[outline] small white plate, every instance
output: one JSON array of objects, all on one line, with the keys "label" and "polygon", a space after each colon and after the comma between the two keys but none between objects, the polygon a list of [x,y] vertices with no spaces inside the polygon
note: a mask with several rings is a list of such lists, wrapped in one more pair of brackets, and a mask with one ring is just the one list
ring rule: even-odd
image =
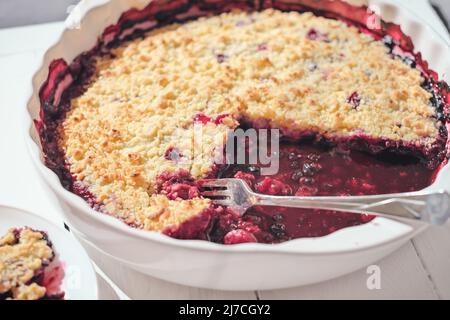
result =
[{"label": "small white plate", "polygon": [[11,228],[29,227],[41,231],[46,231],[59,260],[63,264],[65,274],[61,290],[65,291],[65,299],[76,300],[94,300],[98,299],[98,291],[96,274],[88,256],[80,245],[70,233],[46,220],[38,216],[19,209],[0,205],[0,238]]}]

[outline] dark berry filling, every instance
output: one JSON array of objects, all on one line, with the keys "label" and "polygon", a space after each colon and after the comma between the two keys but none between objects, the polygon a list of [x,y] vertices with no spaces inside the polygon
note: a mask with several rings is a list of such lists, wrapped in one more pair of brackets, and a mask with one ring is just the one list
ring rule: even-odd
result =
[{"label": "dark berry filling", "polygon": [[[385,152],[375,156],[359,151],[344,149],[339,146],[331,146],[309,141],[286,141],[281,142],[279,156],[279,170],[277,174],[269,176],[261,176],[261,165],[257,164],[230,165],[223,168],[212,176],[221,178],[232,177],[242,179],[254,190],[260,193],[281,196],[342,196],[382,194],[415,191],[425,188],[432,182],[435,171],[426,168],[417,158]],[[183,239],[207,239],[214,242],[229,244],[248,242],[275,243],[297,238],[323,236],[346,227],[361,225],[372,220],[375,216],[320,210],[298,209],[278,207],[252,207],[243,217],[227,208],[213,206],[198,216],[175,228],[169,228],[164,232],[173,237]],[[180,199],[191,199],[200,195],[199,186],[185,170],[172,173],[163,173],[158,179],[158,191],[173,200]]]},{"label": "dark berry filling", "polygon": [[[432,182],[434,170],[429,170],[413,157],[401,156],[387,152],[376,156],[358,151],[342,150],[338,147],[330,147],[306,141],[299,142],[284,141],[280,146],[280,171],[272,176],[260,176],[260,165],[234,165],[226,167],[218,174],[222,177],[232,177],[244,179],[256,192],[273,195],[322,196],[341,196],[382,194],[413,191],[425,188]],[[231,212],[221,216],[211,231],[210,239],[227,244],[229,238],[235,239],[234,235],[241,235],[235,230],[245,230],[240,239],[253,239],[246,236],[249,232],[259,242],[270,243],[284,241],[295,238],[323,236],[346,227],[360,225],[372,220],[374,216],[319,210],[297,209],[277,207],[256,207],[251,209],[242,217]]]}]

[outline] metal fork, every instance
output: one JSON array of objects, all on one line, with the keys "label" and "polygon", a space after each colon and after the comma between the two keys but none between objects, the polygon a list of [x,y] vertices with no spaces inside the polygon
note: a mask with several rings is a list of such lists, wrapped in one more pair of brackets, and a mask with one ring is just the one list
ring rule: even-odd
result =
[{"label": "metal fork", "polygon": [[417,220],[436,225],[443,225],[450,216],[450,194],[444,190],[434,191],[423,191],[393,194],[384,195],[354,196],[343,197],[337,196],[306,197],[290,196],[274,196],[255,193],[242,179],[213,179],[203,180],[200,185],[208,189],[201,192],[202,196],[211,198],[215,204],[229,207],[242,215],[250,208],[257,205],[264,206],[275,206],[299,208],[318,209],[376,215],[401,220]]}]

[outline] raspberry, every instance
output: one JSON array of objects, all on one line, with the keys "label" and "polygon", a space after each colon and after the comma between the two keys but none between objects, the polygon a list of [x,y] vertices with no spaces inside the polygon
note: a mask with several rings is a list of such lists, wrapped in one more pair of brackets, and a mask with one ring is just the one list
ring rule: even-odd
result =
[{"label": "raspberry", "polygon": [[254,235],[244,230],[240,229],[236,229],[229,232],[225,235],[223,240],[224,244],[231,244],[248,243],[252,243],[257,242],[257,241]]},{"label": "raspberry", "polygon": [[256,188],[259,192],[271,195],[281,195],[285,196],[290,195],[292,194],[292,190],[290,186],[276,179],[265,177],[264,180],[257,184]]},{"label": "raspberry", "polygon": [[295,195],[298,196],[314,196],[318,193],[318,189],[314,187],[304,186],[300,186]]}]

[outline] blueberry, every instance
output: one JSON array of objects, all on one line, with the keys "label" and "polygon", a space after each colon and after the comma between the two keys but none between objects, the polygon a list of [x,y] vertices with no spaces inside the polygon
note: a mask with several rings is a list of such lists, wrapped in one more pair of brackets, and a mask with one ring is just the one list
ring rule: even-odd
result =
[{"label": "blueberry", "polygon": [[428,80],[430,79],[425,79],[422,84],[421,86],[423,86],[421,87],[427,91],[432,91],[432,85],[430,81]]},{"label": "blueberry", "polygon": [[394,48],[397,43],[395,41],[392,37],[393,36],[387,35],[383,38],[383,42],[385,46],[386,45],[391,51]]},{"label": "blueberry", "polygon": [[303,177],[303,171],[301,170],[298,170],[294,171],[294,172],[291,177],[291,180],[295,181],[299,181],[300,178]]},{"label": "blueberry", "polygon": [[404,63],[408,65],[408,66],[412,68],[416,68],[417,65],[415,60],[409,57],[403,57],[402,59]]},{"label": "blueberry", "polygon": [[274,223],[269,228],[271,233],[278,238],[283,238],[285,235],[286,237],[286,227],[284,224],[280,223]]},{"label": "blueberry", "polygon": [[314,62],[312,62],[308,64],[307,67],[310,72],[311,72],[315,71],[318,67],[318,65]]},{"label": "blueberry", "polygon": [[436,119],[442,121],[446,120],[445,119],[444,113],[442,112],[437,112],[436,115]]},{"label": "blueberry", "polygon": [[318,170],[317,169],[312,163],[304,163],[302,170],[303,174],[310,177],[317,173]]},{"label": "blueberry", "polygon": [[279,222],[283,221],[284,217],[282,214],[277,214],[272,217],[272,218],[275,222]]},{"label": "blueberry", "polygon": [[309,177],[302,177],[301,179],[300,177],[299,183],[302,184],[308,185],[312,185],[316,182],[315,181],[313,178]]}]

